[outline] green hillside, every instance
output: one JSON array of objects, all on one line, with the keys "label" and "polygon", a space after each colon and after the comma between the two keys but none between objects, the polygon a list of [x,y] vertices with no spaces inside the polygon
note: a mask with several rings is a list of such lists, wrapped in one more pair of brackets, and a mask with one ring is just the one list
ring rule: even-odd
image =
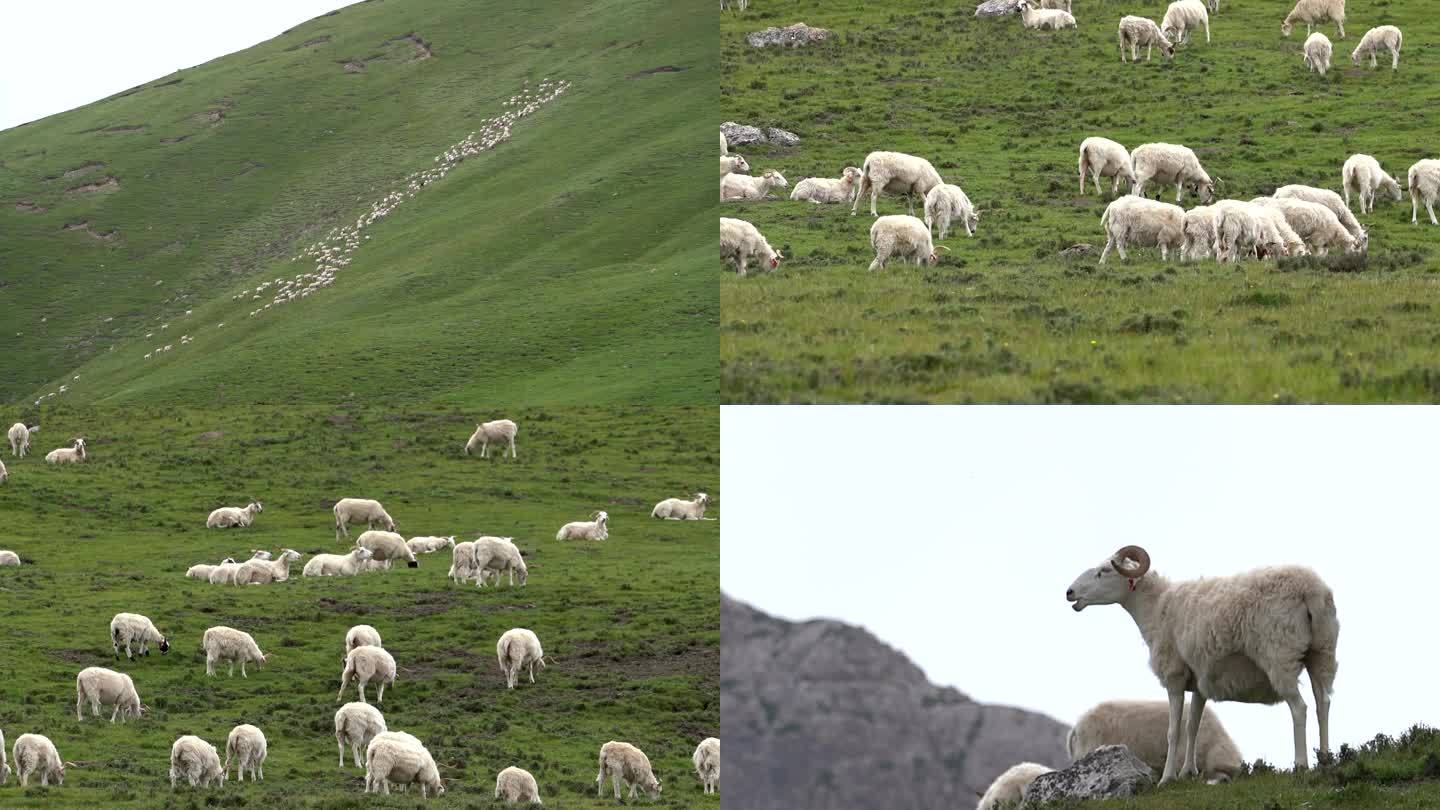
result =
[{"label": "green hillside", "polygon": [[[0,351],[8,360],[0,401],[33,400],[67,385],[54,401],[137,403],[327,401],[356,392],[371,400],[555,404],[715,402],[718,297],[713,280],[693,272],[711,229],[712,191],[699,177],[718,66],[712,17],[697,15],[698,4],[564,0],[542,4],[372,0],[308,21],[260,45],[147,83],[113,97],[0,134]],[[312,262],[290,260],[335,228],[352,223],[447,149],[507,109],[504,101],[546,79],[569,82],[569,91],[514,124],[509,141],[467,159],[363,232],[368,236],[329,288],[250,318],[249,312],[271,301],[234,297],[260,283],[314,270]],[[143,359],[167,343],[174,350]]]},{"label": "green hillside", "polygon": [[[1440,331],[1434,324],[1440,290],[1440,227],[1410,225],[1410,202],[1378,201],[1374,214],[1359,217],[1371,231],[1369,261],[1162,264],[1154,249],[1098,265],[1104,235],[1098,223],[1110,196],[1078,193],[1077,146],[1088,135],[1108,136],[1131,148],[1146,142],[1182,143],[1194,149],[1227,198],[1249,199],[1293,182],[1340,189],[1340,166],[1352,153],[1370,153],[1402,181],[1415,159],[1440,157],[1435,135],[1440,26],[1431,4],[1415,0],[1351,0],[1345,40],[1330,23],[1319,26],[1335,43],[1332,72],[1325,79],[1306,71],[1300,55],[1304,26],[1287,40],[1278,31],[1290,1],[1223,3],[1211,20],[1212,39],[1182,47],[1177,60],[1121,65],[1115,27],[1123,14],[1163,17],[1164,0],[1075,0],[1078,30],[1039,32],[1023,29],[1017,18],[976,19],[973,3],[781,0],[721,15],[721,120],[782,127],[803,138],[798,147],[742,149],[754,171],[779,168],[793,186],[807,176],[835,177],[875,149],[924,155],[983,210],[977,236],[950,235],[938,268],[895,265],[870,274],[869,213],[787,200],[722,204],[722,215],[750,219],[787,258],[774,275],[740,279],[727,269],[722,279],[722,396],[732,402],[889,401],[914,402],[1375,402],[1440,400]],[[1399,24],[1407,43],[1398,73],[1352,66],[1349,54],[1368,27]],[[799,21],[833,30],[830,41],[805,47],[756,49],[745,43],[745,33]],[[904,213],[903,201],[882,197],[880,214]],[[1060,251],[1087,242],[1095,252],[1068,259]]]}]

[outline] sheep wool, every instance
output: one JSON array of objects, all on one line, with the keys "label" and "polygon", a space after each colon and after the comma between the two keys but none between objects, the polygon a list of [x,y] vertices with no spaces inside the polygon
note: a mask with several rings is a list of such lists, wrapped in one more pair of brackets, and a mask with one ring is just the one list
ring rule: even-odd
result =
[{"label": "sheep wool", "polygon": [[626,742],[610,741],[601,746],[599,757],[599,772],[596,779],[598,796],[603,794],[604,783],[607,778],[613,779],[615,799],[621,799],[622,783],[629,787],[629,797],[634,797],[637,789],[642,789],[653,799],[658,798],[662,790],[660,780],[654,776],[647,756],[638,748]]}]

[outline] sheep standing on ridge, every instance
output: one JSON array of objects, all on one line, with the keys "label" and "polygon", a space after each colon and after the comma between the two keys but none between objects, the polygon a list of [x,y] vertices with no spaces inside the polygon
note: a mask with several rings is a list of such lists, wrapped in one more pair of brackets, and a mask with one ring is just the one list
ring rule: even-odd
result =
[{"label": "sheep standing on ridge", "polygon": [[13,758],[13,767],[19,778],[22,787],[27,787],[29,776],[39,775],[41,786],[47,786],[53,781],[58,785],[64,785],[64,773],[68,763],[62,761],[52,741],[43,735],[26,732],[16,739],[12,748]]},{"label": "sheep standing on ridge", "polygon": [[1287,185],[1276,190],[1273,196],[1277,198],[1294,198],[1324,205],[1334,213],[1345,228],[1354,237],[1358,239],[1365,233],[1363,228],[1342,199],[1340,195],[1330,190],[1301,185]]},{"label": "sheep standing on ridge", "polygon": [[1323,78],[1330,68],[1333,47],[1331,42],[1322,32],[1315,32],[1310,34],[1303,46],[1303,60],[1309,69],[1319,73]]},{"label": "sheep standing on ridge", "polygon": [[85,439],[81,438],[76,438],[71,448],[58,448],[51,451],[45,456],[45,461],[52,464],[67,463],[78,463],[87,459]]},{"label": "sheep standing on ridge", "polygon": [[399,785],[420,784],[422,798],[444,794],[444,788],[433,757],[418,739],[406,733],[386,731],[375,736],[367,746],[366,757],[366,792],[389,794],[389,787],[392,782]]},{"label": "sheep standing on ridge", "polygon": [[1193,151],[1186,146],[1164,143],[1148,143],[1137,147],[1131,154],[1135,178],[1131,193],[1143,198],[1145,186],[1152,181],[1165,185],[1175,183],[1177,187],[1176,204],[1182,203],[1184,189],[1190,186],[1201,198],[1202,204],[1211,202],[1214,195],[1215,185]]},{"label": "sheep standing on ridge", "polygon": [[938,264],[938,255],[929,229],[923,221],[908,215],[887,215],[876,219],[870,230],[870,241],[876,256],[867,269],[872,272],[883,268],[892,257],[905,261],[911,261],[918,266]]},{"label": "sheep standing on ridge", "polygon": [[40,426],[27,427],[23,422],[17,422],[8,429],[7,436],[14,456],[22,458],[29,452],[31,435],[40,432]]},{"label": "sheep standing on ridge", "polygon": [[1440,224],[1433,209],[1434,204],[1440,193],[1440,160],[1425,159],[1417,162],[1410,167],[1407,177],[1412,204],[1412,224],[1418,224],[1418,203],[1423,199],[1432,224]]},{"label": "sheep standing on ridge", "polygon": [[750,172],[750,167],[748,163],[742,155],[737,154],[733,155],[722,155],[719,160],[720,164],[720,173],[721,177],[733,173],[742,174]]},{"label": "sheep standing on ridge", "polygon": [[374,529],[377,523],[383,525],[386,531],[394,532],[397,525],[378,501],[368,499],[344,498],[336,502],[332,510],[335,518],[336,537],[337,541],[343,536],[348,539],[347,525],[351,523],[366,523],[368,529]]},{"label": "sheep standing on ridge", "polygon": [[393,532],[371,530],[362,533],[356,541],[358,547],[369,549],[372,553],[372,559],[377,562],[385,562],[388,569],[390,561],[404,560],[409,568],[418,568],[418,562],[415,555],[402,536]]},{"label": "sheep standing on ridge", "polygon": [[[1135,755],[1157,772],[1163,771],[1166,753],[1169,706],[1164,700],[1113,700],[1100,703],[1083,713],[1068,735],[1067,748],[1072,761],[1076,761],[1104,745],[1124,745]],[[1240,773],[1242,760],[1240,752],[1213,710],[1206,706],[1198,734],[1199,752],[1196,759],[1200,774],[1210,784],[1228,782]],[[1188,718],[1182,715],[1182,728]]]},{"label": "sheep standing on ridge", "polygon": [[608,539],[608,514],[604,511],[598,511],[591,513],[592,520],[587,522],[570,522],[561,527],[556,536],[556,540],[575,539],[604,540]]},{"label": "sheep standing on ridge", "polygon": [[704,740],[698,745],[692,756],[692,760],[698,777],[702,783],[704,793],[709,794],[717,792],[720,781],[720,742],[718,738],[711,737]]},{"label": "sheep standing on ridge", "polygon": [[791,201],[809,201],[816,204],[853,202],[861,175],[861,171],[858,167],[848,166],[843,169],[841,177],[837,179],[814,177],[802,179],[795,187],[790,196]]},{"label": "sheep standing on ridge", "polygon": [[379,646],[361,645],[351,648],[346,657],[336,702],[342,701],[344,692],[352,680],[357,684],[360,702],[367,703],[364,690],[367,684],[373,680],[379,683],[377,702],[383,702],[383,693],[387,684],[393,684],[396,679],[396,663],[390,653]]},{"label": "sheep standing on ridge", "polygon": [[1077,28],[1075,18],[1067,11],[1059,9],[1052,9],[1044,8],[1043,0],[1022,0],[1016,7],[1021,15],[1022,23],[1025,28],[1038,30],[1070,28]]},{"label": "sheep standing on ridge", "polygon": [[514,766],[510,766],[501,771],[497,776],[494,798],[511,804],[521,802],[536,804],[542,804],[538,791],[538,786],[533,775],[527,771]]},{"label": "sheep standing on ridge", "polygon": [[603,786],[607,777],[612,778],[616,800],[621,799],[622,782],[629,787],[629,797],[634,798],[637,788],[645,790],[652,799],[658,799],[662,790],[660,780],[654,776],[647,756],[637,747],[625,742],[609,741],[601,747],[599,757],[599,772],[597,776],[597,796],[603,795]]},{"label": "sheep standing on ridge", "polygon": [[687,520],[701,520],[710,501],[709,496],[703,492],[698,492],[692,500],[685,500],[677,498],[669,498],[658,503],[652,510],[652,517],[664,519]]},{"label": "sheep standing on ridge", "polygon": [[256,514],[263,511],[263,504],[257,501],[253,501],[243,508],[231,507],[223,507],[213,510],[207,518],[206,528],[243,527],[250,526]]},{"label": "sheep standing on ridge", "polygon": [[1054,771],[1051,767],[1027,762],[1015,765],[1008,769],[993,781],[978,803],[977,810],[997,810],[997,808],[1017,806],[1021,803],[1031,783],[1039,776]]},{"label": "sheep standing on ridge", "polygon": [[270,655],[262,653],[252,636],[246,632],[223,626],[216,626],[206,630],[202,639],[202,649],[206,654],[206,676],[215,676],[215,662],[227,662],[229,666],[228,676],[233,678],[234,664],[239,661],[243,677],[248,678],[245,667],[247,663],[256,663],[263,668]]},{"label": "sheep standing on ridge", "polygon": [[1383,48],[1389,51],[1392,57],[1392,70],[1398,70],[1398,65],[1403,37],[1401,30],[1394,25],[1384,25],[1372,28],[1365,34],[1351,55],[1352,62],[1359,67],[1363,58],[1368,55],[1372,69],[1377,68],[1376,52]]},{"label": "sheep standing on ridge", "polygon": [[184,778],[193,787],[223,786],[226,776],[216,747],[194,735],[185,735],[180,737],[173,743],[171,752],[169,776],[173,792],[179,779]]},{"label": "sheep standing on ridge", "polygon": [[979,221],[979,210],[975,208],[966,194],[960,187],[952,184],[940,184],[930,190],[925,199],[923,220],[927,228],[938,226],[939,232],[938,239],[944,240],[948,234],[952,220],[958,220],[966,230],[968,237],[973,237]]},{"label": "sheep standing on ridge", "polygon": [[1163,260],[1168,260],[1170,250],[1180,250],[1184,243],[1184,210],[1178,206],[1127,194],[1116,199],[1108,205],[1100,221],[1108,238],[1098,262],[1104,264],[1112,247],[1118,252],[1122,261],[1127,259],[1126,246],[1160,247]]},{"label": "sheep standing on ridge", "polygon": [[1206,34],[1206,43],[1210,42],[1211,38],[1206,7],[1200,0],[1175,0],[1168,7],[1161,23],[1162,32],[1169,37],[1177,44],[1190,42],[1190,31],[1203,27]]},{"label": "sheep standing on ridge", "polygon": [[1354,154],[1347,159],[1342,168],[1342,183],[1345,202],[1348,210],[1352,188],[1358,194],[1362,213],[1373,212],[1376,191],[1383,190],[1396,201],[1402,200],[1402,193],[1397,181],[1385,171],[1374,157],[1364,154]]},{"label": "sheep standing on ridge", "polygon": [[1308,34],[1312,32],[1314,25],[1327,21],[1334,21],[1337,26],[1338,37],[1342,39],[1345,37],[1343,26],[1345,18],[1345,0],[1298,0],[1291,11],[1282,22],[1281,31],[1283,36],[1289,37],[1295,23],[1305,22]]},{"label": "sheep standing on ridge", "polygon": [[140,718],[144,710],[132,679],[129,675],[100,667],[88,667],[78,674],[76,680],[76,707],[77,721],[83,721],[83,705],[89,702],[93,716],[100,716],[100,706],[114,706],[110,723],[114,723],[117,717],[123,722],[128,717]]},{"label": "sheep standing on ridge", "polygon": [[223,770],[228,776],[232,760],[236,763],[237,781],[243,782],[246,770],[250,770],[252,781],[263,780],[263,763],[267,757],[267,741],[262,731],[254,725],[242,724],[234,727],[227,737],[226,752]]},{"label": "sheep standing on ridge", "polygon": [[515,437],[518,429],[516,423],[508,419],[501,419],[479,424],[467,442],[464,449],[465,454],[469,455],[473,447],[479,444],[481,449],[480,458],[488,458],[488,446],[489,442],[508,443],[508,448],[512,458],[516,457]]},{"label": "sheep standing on ridge", "polygon": [[544,669],[543,651],[537,636],[533,631],[522,628],[513,628],[502,635],[497,644],[497,655],[500,667],[505,677],[508,689],[514,689],[521,669],[527,669],[531,684],[535,683],[534,667],[537,662]]},{"label": "sheep standing on ridge", "polygon": [[168,642],[148,617],[142,615],[122,612],[115,615],[110,624],[110,632],[114,656],[117,660],[122,644],[125,649],[127,660],[133,660],[132,643],[137,647],[141,655],[149,656],[149,643],[156,643],[162,654],[168,653],[170,646]]},{"label": "sheep standing on ridge", "polygon": [[372,553],[368,548],[356,547],[346,555],[326,554],[316,554],[309,560],[302,571],[302,576],[355,576],[361,571],[366,561],[372,558]]},{"label": "sheep standing on ridge", "polygon": [[336,712],[334,720],[335,734],[339,751],[339,767],[343,770],[345,748],[347,744],[351,746],[355,767],[364,767],[360,751],[376,736],[387,731],[386,721],[380,711],[367,703],[351,702],[344,705]]},{"label": "sheep standing on ridge", "polygon": [[1174,45],[1159,26],[1154,21],[1144,17],[1130,15],[1122,18],[1118,26],[1118,39],[1122,63],[1126,62],[1126,49],[1130,49],[1130,62],[1138,62],[1138,48],[1142,45],[1146,47],[1146,62],[1150,61],[1154,46],[1159,45],[1162,50],[1162,55],[1168,59],[1173,59],[1175,50]]},{"label": "sheep standing on ridge", "polygon": [[743,200],[762,200],[768,198],[770,189],[787,187],[788,183],[781,173],[773,169],[766,169],[759,177],[732,173],[722,176],[720,184],[720,201]]},{"label": "sheep standing on ridge", "polygon": [[757,257],[765,269],[774,271],[784,256],[773,249],[764,237],[752,223],[743,220],[720,217],[720,251],[722,261],[731,262],[740,277],[746,276],[746,266],[750,258]]},{"label": "sheep standing on ridge", "polygon": [[907,213],[913,216],[915,198],[924,199],[931,189],[944,182],[929,160],[904,153],[877,151],[868,154],[862,165],[860,181],[852,206],[852,217],[857,213],[860,201],[869,189],[871,214],[877,217],[876,204],[878,195],[882,192],[906,196]]}]

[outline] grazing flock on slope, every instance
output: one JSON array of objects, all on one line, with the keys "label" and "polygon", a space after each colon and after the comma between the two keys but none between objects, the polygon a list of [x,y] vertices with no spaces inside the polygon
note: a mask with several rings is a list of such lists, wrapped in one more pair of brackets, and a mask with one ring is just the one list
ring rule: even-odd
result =
[{"label": "grazing flock on slope", "polygon": [[[1104,264],[1112,249],[1126,260],[1128,247],[1158,248],[1164,261],[1174,253],[1182,262],[1213,258],[1218,262],[1328,254],[1332,249],[1360,255],[1369,251],[1369,234],[1350,211],[1352,191],[1357,197],[1361,214],[1372,213],[1377,192],[1400,202],[1403,189],[1372,155],[1352,154],[1340,170],[1344,197],[1330,190],[1300,185],[1285,185],[1268,198],[1214,200],[1220,179],[1212,180],[1191,148],[1178,144],[1146,143],[1130,151],[1114,140],[1090,136],[1079,145],[1080,193],[1091,179],[1099,193],[1101,179],[1110,178],[1115,196],[1123,179],[1131,192],[1110,202],[1099,221],[1107,239],[1099,261]],[[946,247],[940,245],[957,221],[973,237],[981,214],[959,186],[947,184],[928,159],[886,150],[868,154],[860,167],[845,166],[839,178],[805,178],[795,185],[789,199],[817,204],[851,204],[853,216],[868,191],[874,224],[870,227],[871,271],[883,269],[890,260],[935,265]],[[1143,46],[1147,62],[1156,48],[1169,58],[1199,30],[1211,42],[1210,15],[1219,11],[1220,0],[1174,0],[1159,23],[1139,16],[1123,16],[1117,29],[1121,62],[1138,60]],[[1303,22],[1309,35],[1303,47],[1304,65],[1323,75],[1329,70],[1332,45],[1314,26],[1331,21],[1344,38],[1345,0],[1298,0],[1280,26],[1284,37]],[[724,216],[720,220],[721,259],[743,277],[751,267],[774,271],[784,258],[750,221]],[[722,128],[720,201],[762,201],[789,183],[780,171],[769,167],[753,177],[745,157],[732,153]],[[1411,166],[1406,177],[1415,225],[1422,203],[1433,224],[1440,224],[1433,207],[1440,195],[1440,160],[1424,159]],[[1071,0],[1022,0],[1015,6],[1024,27],[1035,29],[1074,28]],[[1397,71],[1403,38],[1400,28],[1387,24],[1368,30],[1350,56],[1357,67],[1367,58],[1374,69],[1378,53],[1388,52]],[[905,196],[908,214],[878,216],[876,201],[881,193]],[[1146,187],[1176,185],[1175,205],[1145,197]],[[1204,204],[1187,210],[1180,206],[1188,189]],[[915,217],[916,201],[923,201],[923,219]]]},{"label": "grazing flock on slope", "polygon": [[[372,625],[356,625],[346,633],[338,703],[353,683],[359,700],[342,705],[333,719],[342,770],[346,745],[351,747],[355,765],[366,769],[365,792],[389,793],[390,785],[418,784],[423,798],[445,793],[434,758],[420,740],[405,732],[389,731],[382,713],[367,702],[366,686],[374,684],[377,704],[397,677],[397,663]],[[508,574],[510,587],[525,586],[529,569],[512,537],[483,537],[456,544],[454,536],[405,538],[394,531],[399,525],[377,500],[342,498],[332,508],[335,537],[349,539],[349,525],[366,525],[348,554],[316,554],[302,568],[303,577],[355,576],[368,571],[388,570],[396,559],[418,568],[418,555],[450,549],[453,557],[448,575],[456,584],[474,580],[479,588]],[[172,746],[169,775],[172,790],[183,780],[193,787],[222,786],[233,767],[238,778],[262,779],[268,741],[259,727],[242,723],[228,734],[223,765],[217,747],[194,735],[181,736]],[[97,718],[105,707],[111,710],[110,723],[143,717],[147,710],[130,675],[101,667],[87,667],[76,676],[76,718],[83,722],[85,705]],[[257,549],[242,563],[232,558],[190,566],[184,576],[223,585],[262,585],[288,581],[291,566],[304,555],[284,548],[276,559],[269,550]],[[598,795],[611,780],[617,800],[627,786],[631,798],[640,790],[657,799],[662,789],[643,750],[627,742],[608,741],[599,749]],[[251,633],[218,624],[205,630],[200,643],[206,662],[206,676],[216,676],[216,664],[225,665],[231,678],[238,663],[242,678],[248,678],[247,664],[263,668],[274,653],[265,653]],[[16,739],[11,756],[22,787],[34,776],[42,786],[63,785],[66,766],[50,738],[29,732]],[[523,672],[534,685],[536,665],[546,667],[539,636],[528,628],[512,628],[501,635],[496,646],[497,662],[508,689],[515,689]],[[152,646],[165,655],[173,643],[148,616],[124,612],[114,615],[108,630],[114,657],[148,656]],[[534,776],[513,765],[498,773],[494,797],[509,802],[542,803]],[[491,442],[501,445],[515,458],[517,423],[503,419],[479,424],[462,449],[467,456],[478,445],[483,458]],[[720,770],[718,738],[701,740],[692,757],[703,792],[717,792]],[[654,505],[652,518],[703,521],[710,498],[703,491],[690,500],[669,498]],[[208,513],[206,528],[247,528],[264,509],[256,499],[243,507],[220,507]],[[565,523],[555,539],[608,540],[608,513],[597,510],[590,521]],[[13,458],[24,458],[39,427],[17,422],[7,431]],[[60,448],[45,456],[49,463],[85,461],[84,440],[77,437],[72,448]],[[0,786],[11,773],[0,728]],[[12,550],[0,550],[0,566],[21,566],[22,559]],[[0,484],[7,476],[0,462]]]}]

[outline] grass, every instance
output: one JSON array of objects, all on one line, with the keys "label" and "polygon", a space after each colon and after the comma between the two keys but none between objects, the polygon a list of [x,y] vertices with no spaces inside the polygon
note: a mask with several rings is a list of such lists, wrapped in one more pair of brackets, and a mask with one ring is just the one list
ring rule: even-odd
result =
[{"label": "grass", "polygon": [[[1124,13],[1162,18],[1163,0],[1093,0],[1075,9],[1080,28],[1056,33],[1023,30],[1016,19],[976,20],[971,2],[951,8],[914,0],[882,4],[792,0],[721,15],[721,119],[791,129],[802,137],[799,147],[745,149],[754,172],[778,167],[793,185],[806,176],[835,177],[876,149],[924,155],[983,210],[977,236],[950,235],[937,268],[898,265],[869,274],[868,215],[850,217],[848,207],[792,202],[724,203],[720,213],[751,220],[787,258],[776,273],[741,279],[727,271],[722,278],[721,387],[725,402],[1247,403],[1251,402],[1440,402],[1440,331],[1433,319],[1440,283],[1440,228],[1411,226],[1409,202],[1382,201],[1362,221],[1372,233],[1368,261],[1319,260],[1231,265],[1162,263],[1154,250],[1135,251],[1128,263],[1096,261],[1104,240],[1098,221],[1110,196],[1079,195],[1075,150],[1086,135],[1107,135],[1131,148],[1152,140],[1186,144],[1196,151],[1226,197],[1248,199],[1292,182],[1338,189],[1341,163],[1353,152],[1373,153],[1403,183],[1408,166],[1431,152],[1437,55],[1419,46],[1405,51],[1399,72],[1352,67],[1348,53],[1371,25],[1399,24],[1409,45],[1440,39],[1440,21],[1418,0],[1382,0],[1353,5],[1343,41],[1329,24],[1320,27],[1335,43],[1334,67],[1326,79],[1306,72],[1300,57],[1303,30],[1286,39],[1278,33],[1284,9],[1272,4],[1225,4],[1210,22],[1214,42],[1186,45],[1173,63],[1120,64],[1114,25]],[[796,49],[753,49],[743,33],[800,20],[835,32],[828,42]],[[1070,259],[1060,252],[1075,243],[1090,243],[1095,253]],[[902,200],[881,197],[881,214],[904,213]]]},{"label": "grass", "polygon": [[[0,623],[0,724],[9,742],[28,730],[48,734],[65,759],[78,761],[61,788],[21,790],[14,779],[0,789],[3,807],[124,807],[263,806],[330,808],[416,806],[418,796],[363,797],[361,770],[337,770],[332,723],[344,632],[355,623],[375,624],[402,670],[381,706],[390,726],[424,739],[449,780],[446,807],[491,807],[495,773],[513,763],[534,772],[547,806],[567,808],[614,806],[593,793],[598,748],[607,739],[629,740],[646,750],[664,786],[660,807],[718,807],[719,797],[703,796],[689,759],[697,742],[719,732],[718,523],[652,521],[648,508],[665,496],[715,488],[718,477],[718,428],[714,407],[539,407],[517,410],[519,458],[482,460],[459,453],[474,423],[468,414],[445,406],[381,407],[352,401],[330,406],[127,407],[59,405],[50,410],[46,433],[89,435],[92,458],[85,464],[53,468],[35,457],[8,461],[12,479],[0,488],[1,546],[19,552],[26,565],[0,570],[6,620]],[[306,555],[337,551],[327,504],[344,495],[380,498],[407,534],[512,534],[529,560],[529,584],[512,590],[453,586],[447,578],[448,552],[421,556],[420,567],[339,579],[293,578],[270,586],[231,588],[183,578],[189,564],[290,546]],[[169,791],[168,747],[178,735],[194,733],[222,748],[229,729],[242,721],[261,726],[271,744],[263,784],[229,782],[218,792]],[[124,725],[73,717],[75,674],[89,664],[130,672],[152,715]],[[206,678],[198,641],[206,627],[223,624],[250,631],[273,661],[247,678]],[[534,629],[554,662],[529,683],[507,692],[494,658],[495,640],[515,625]],[[169,655],[115,663],[107,639],[109,618],[120,610],[147,613],[174,642]],[[611,512],[611,538],[604,543],[555,542],[556,528],[599,507]],[[266,505],[250,529],[205,530],[207,511],[254,496]]]}]

